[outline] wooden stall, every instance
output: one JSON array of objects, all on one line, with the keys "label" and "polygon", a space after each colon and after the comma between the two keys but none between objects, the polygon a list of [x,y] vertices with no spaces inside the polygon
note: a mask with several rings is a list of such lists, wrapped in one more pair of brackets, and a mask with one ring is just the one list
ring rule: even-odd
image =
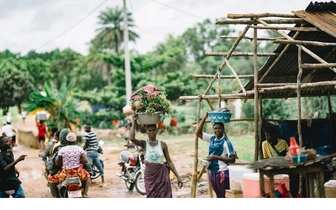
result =
[{"label": "wooden stall", "polygon": [[[305,10],[294,11],[290,14],[275,14],[271,13],[251,14],[228,14],[227,19],[219,20],[215,24],[222,25],[240,25],[245,26],[238,36],[222,36],[221,38],[235,40],[228,52],[207,52],[206,56],[217,56],[223,58],[223,62],[218,68],[215,75],[192,75],[191,78],[211,78],[208,88],[202,93],[197,96],[181,96],[179,100],[198,100],[197,117],[199,124],[201,105],[204,100],[211,110],[220,107],[221,101],[232,99],[254,100],[254,113],[255,149],[254,160],[258,161],[260,157],[260,152],[262,125],[265,120],[262,113],[262,100],[271,98],[280,99],[296,98],[298,103],[297,124],[299,144],[302,148],[301,115],[301,97],[327,96],[329,113],[328,119],[331,123],[333,112],[330,97],[336,94],[336,24],[336,4],[332,2],[311,2]],[[253,60],[253,75],[238,75],[236,70],[230,65],[230,58],[235,56],[250,56]],[[223,81],[229,79],[236,79],[240,87],[240,91],[230,94],[222,94],[218,88],[216,95],[208,95],[209,91],[215,82],[220,86]],[[191,197],[196,197],[198,153],[198,138],[195,137],[195,150],[194,169],[192,182]],[[261,40],[271,42],[278,47],[273,52],[263,53],[258,52],[258,44]],[[238,47],[242,39],[250,39],[254,45],[253,52],[238,52]],[[278,34],[277,38],[263,38],[260,31],[270,30]],[[335,149],[335,137],[330,133],[329,142],[332,154]],[[269,58],[262,67],[258,66],[258,59],[261,55]],[[230,69],[232,75],[220,75],[225,66]],[[242,85],[241,78],[251,78],[247,84]],[[232,123],[242,119],[231,119]],[[253,36],[247,36],[250,31]]]}]

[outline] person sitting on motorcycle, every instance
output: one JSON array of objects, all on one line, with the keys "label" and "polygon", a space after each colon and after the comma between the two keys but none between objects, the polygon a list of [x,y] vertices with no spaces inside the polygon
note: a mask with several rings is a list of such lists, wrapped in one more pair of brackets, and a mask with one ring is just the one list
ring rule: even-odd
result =
[{"label": "person sitting on motorcycle", "polygon": [[136,122],[138,118],[137,113],[132,116],[133,121],[132,126],[130,130],[129,137],[132,142],[139,146],[143,148],[144,156],[145,160],[144,179],[146,191],[146,198],[172,198],[172,189],[170,180],[169,176],[171,171],[174,173],[178,180],[178,186],[180,189],[183,185],[182,180],[177,171],[170,157],[167,144],[163,141],[157,139],[157,128],[156,124],[145,125],[148,140],[140,140],[135,138],[135,132]]},{"label": "person sitting on motorcycle", "polygon": [[99,147],[96,133],[91,130],[91,124],[87,123],[86,123],[84,127],[85,133],[84,140],[85,138],[85,143],[83,147],[83,148],[86,152],[87,157],[90,165],[93,164],[97,167],[100,173],[102,184],[101,183],[100,187],[106,186],[104,179],[104,170],[99,157]]},{"label": "person sitting on motorcycle", "polygon": [[66,142],[67,140],[68,145],[60,148],[55,162],[58,166],[62,165],[62,169],[57,172],[56,174],[48,176],[48,180],[54,197],[59,198],[60,196],[57,189],[57,184],[64,181],[68,175],[78,175],[83,184],[84,188],[83,197],[89,197],[88,194],[90,175],[82,166],[88,162],[85,152],[81,147],[76,145],[77,137],[75,133],[68,133],[66,137]]},{"label": "person sitting on motorcycle", "polygon": [[50,138],[50,139],[47,144],[44,152],[41,154],[42,158],[42,159],[45,163],[45,171],[46,179],[50,173],[50,165],[51,159],[53,155],[53,151],[56,144],[58,144],[59,141],[60,131],[57,130],[54,134],[53,138]]}]

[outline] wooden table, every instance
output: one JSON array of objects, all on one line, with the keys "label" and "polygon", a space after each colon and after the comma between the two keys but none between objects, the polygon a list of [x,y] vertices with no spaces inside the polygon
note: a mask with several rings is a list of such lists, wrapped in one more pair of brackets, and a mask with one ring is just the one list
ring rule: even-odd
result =
[{"label": "wooden table", "polygon": [[259,170],[259,178],[260,192],[264,192],[264,174],[269,178],[269,186],[271,199],[275,197],[274,186],[274,175],[279,174],[289,174],[287,175],[296,174],[301,174],[306,177],[307,197],[311,198],[315,198],[314,189],[314,180],[316,180],[317,191],[320,198],[325,198],[324,183],[324,169],[325,167],[322,162],[331,161],[332,158],[336,156],[336,153],[328,156],[317,157],[317,158],[313,160],[309,160],[303,163],[297,164],[292,163],[286,159],[282,156],[278,156],[253,162],[248,168]]}]

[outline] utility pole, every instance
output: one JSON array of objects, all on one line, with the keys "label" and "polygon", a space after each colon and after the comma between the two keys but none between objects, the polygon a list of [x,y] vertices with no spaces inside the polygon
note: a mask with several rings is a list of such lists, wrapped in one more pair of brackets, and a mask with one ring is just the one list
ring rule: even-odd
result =
[{"label": "utility pole", "polygon": [[124,22],[124,44],[125,64],[125,70],[126,96],[126,105],[130,103],[129,102],[132,92],[131,77],[130,63],[130,59],[128,47],[128,39],[129,41],[128,28],[127,13],[126,4],[126,0],[123,0],[123,4]]}]

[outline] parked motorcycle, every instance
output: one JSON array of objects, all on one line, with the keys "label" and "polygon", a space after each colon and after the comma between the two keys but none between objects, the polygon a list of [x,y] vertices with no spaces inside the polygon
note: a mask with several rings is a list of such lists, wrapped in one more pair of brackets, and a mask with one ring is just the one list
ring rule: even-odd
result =
[{"label": "parked motorcycle", "polygon": [[[126,187],[129,191],[133,191],[135,185],[135,187],[138,193],[144,195],[146,194],[144,178],[143,174],[144,164],[144,156],[142,150],[142,148],[137,147],[137,148],[136,152],[132,153],[131,152],[127,150],[120,153],[120,160],[122,161],[117,164],[121,167],[121,171],[116,173],[118,174],[116,175],[125,180],[125,182]],[[126,140],[130,139],[128,137],[124,137],[125,141]]]}]

